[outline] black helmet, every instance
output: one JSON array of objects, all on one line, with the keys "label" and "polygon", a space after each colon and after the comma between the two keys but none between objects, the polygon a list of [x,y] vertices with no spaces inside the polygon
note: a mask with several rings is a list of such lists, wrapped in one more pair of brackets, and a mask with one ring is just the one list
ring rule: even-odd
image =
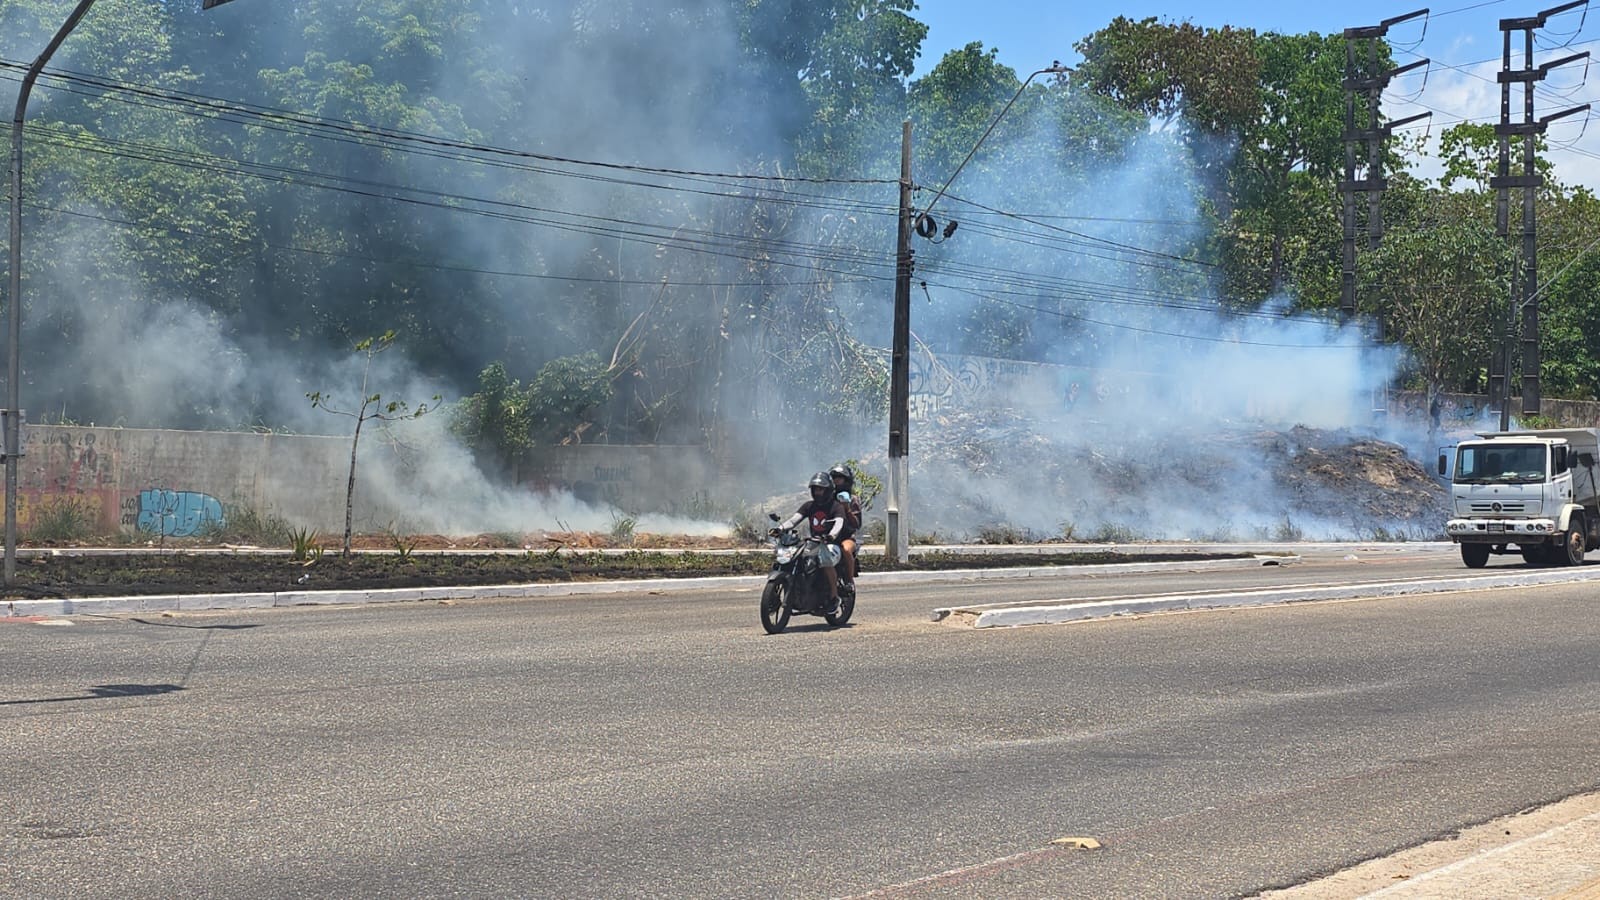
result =
[{"label": "black helmet", "polygon": [[830,478],[835,477],[840,477],[844,478],[848,488],[853,488],[853,473],[850,468],[844,465],[836,465],[829,470],[828,474]]},{"label": "black helmet", "polygon": [[833,491],[833,485],[828,473],[822,472],[818,472],[813,475],[808,483],[808,490],[820,487]]}]

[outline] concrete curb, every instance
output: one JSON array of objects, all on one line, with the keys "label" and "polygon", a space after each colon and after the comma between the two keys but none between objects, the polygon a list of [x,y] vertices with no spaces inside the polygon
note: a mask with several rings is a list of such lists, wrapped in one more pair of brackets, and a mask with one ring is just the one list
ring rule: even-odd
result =
[{"label": "concrete curb", "polygon": [[[711,590],[756,590],[766,583],[766,575],[665,579],[414,588],[344,591],[291,591],[270,593],[161,595],[4,601],[0,611],[4,616],[51,616],[113,614],[134,614],[222,609],[255,609],[311,605],[349,605],[473,599],[523,599],[627,593],[676,593]],[[1136,574],[1155,571],[1195,570],[1257,567],[1292,562],[1298,557],[1266,557],[1226,560],[1208,560],[977,569],[875,573],[864,575],[858,580],[862,587],[923,583],[1006,580],[1077,575]]]},{"label": "concrete curb", "polygon": [[1026,625],[1055,624],[1118,616],[1166,612],[1239,607],[1252,607],[1323,600],[1368,599],[1471,590],[1484,590],[1584,582],[1600,580],[1600,566],[1589,570],[1547,572],[1510,575],[1443,578],[1346,586],[1324,586],[1203,594],[1180,594],[1098,601],[1062,602],[1004,606],[976,606],[935,609],[932,619],[979,628],[1010,627]]}]

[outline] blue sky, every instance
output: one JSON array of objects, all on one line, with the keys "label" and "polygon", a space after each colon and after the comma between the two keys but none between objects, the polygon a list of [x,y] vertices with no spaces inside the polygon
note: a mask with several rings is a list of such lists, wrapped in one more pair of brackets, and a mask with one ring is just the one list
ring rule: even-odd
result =
[{"label": "blue sky", "polygon": [[[1077,58],[1071,46],[1081,37],[1105,26],[1117,15],[1135,19],[1151,16],[1171,21],[1190,21],[1205,27],[1236,26],[1262,31],[1338,33],[1349,27],[1371,25],[1430,5],[1419,2],[1380,3],[1363,0],[1343,3],[1259,2],[1236,0],[1189,3],[1158,2],[1099,7],[1040,0],[919,0],[915,17],[930,26],[918,72],[931,68],[945,52],[975,40],[1000,49],[1000,59],[1020,72],[1034,71],[1057,59],[1070,63]],[[1392,36],[1402,44],[1422,39],[1421,54],[1455,64],[1499,55],[1501,43],[1498,21],[1503,17],[1524,16],[1558,5],[1558,0],[1534,0],[1520,5],[1511,1],[1450,3],[1434,6],[1425,34],[1417,21],[1395,26]],[[1582,13],[1574,13],[1551,21],[1550,33],[1575,29]],[[1600,20],[1592,29],[1600,34]]]},{"label": "blue sky", "polygon": [[[975,40],[999,50],[998,59],[1024,76],[1057,60],[1070,64],[1078,59],[1071,45],[1119,15],[1137,19],[1149,16],[1211,27],[1230,25],[1259,31],[1341,33],[1345,28],[1371,25],[1425,7],[1421,2],[1378,3],[1362,0],[1342,3],[1262,2],[1255,0],[1210,0],[1198,3],[1151,2],[1103,7],[1041,0],[920,0],[914,16],[930,27],[916,74],[930,70],[945,53]],[[1419,19],[1395,26],[1389,35],[1401,64],[1426,56],[1435,62],[1424,78],[1420,71],[1396,80],[1385,98],[1385,112],[1391,119],[1432,111],[1433,123],[1414,128],[1436,147],[1439,130],[1462,120],[1498,121],[1501,91],[1494,78],[1501,67],[1501,18],[1530,16],[1562,4],[1557,0],[1448,0],[1433,6],[1425,28]],[[1551,125],[1548,136],[1558,179],[1600,190],[1600,123],[1578,115]],[[1587,49],[1600,55],[1600,8],[1587,18],[1581,9],[1553,18],[1537,35],[1536,65]],[[1554,71],[1535,94],[1538,116],[1593,100],[1600,118],[1600,65],[1585,72],[1582,62]],[[1514,33],[1513,66],[1521,67],[1521,31]],[[1424,158],[1417,166],[1418,175],[1436,174],[1438,165]],[[1513,117],[1520,118],[1522,105],[1520,87],[1513,95]]]}]

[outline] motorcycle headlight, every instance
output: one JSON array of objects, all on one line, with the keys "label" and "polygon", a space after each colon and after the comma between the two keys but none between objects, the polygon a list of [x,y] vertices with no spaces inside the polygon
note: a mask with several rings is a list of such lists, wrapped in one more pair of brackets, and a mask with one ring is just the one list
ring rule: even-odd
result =
[{"label": "motorcycle headlight", "polygon": [[781,564],[786,564],[793,560],[799,548],[795,546],[789,546],[787,547],[779,547],[776,552],[776,561]]}]

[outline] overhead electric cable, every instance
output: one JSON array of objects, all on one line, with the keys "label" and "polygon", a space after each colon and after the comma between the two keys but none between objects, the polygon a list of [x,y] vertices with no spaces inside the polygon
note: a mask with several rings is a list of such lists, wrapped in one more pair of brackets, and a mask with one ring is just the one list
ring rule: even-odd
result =
[{"label": "overhead electric cable", "polygon": [[[303,113],[290,110],[176,90],[122,83],[66,69],[46,68],[44,74],[66,80],[149,97],[201,106],[220,112],[231,112],[346,132],[357,136],[371,136],[486,155],[654,174],[713,178],[743,181],[795,182],[821,184],[898,184],[898,178],[827,178],[707,171],[583,159],[474,143],[428,134]],[[29,64],[0,57],[0,68],[25,71]]]}]

